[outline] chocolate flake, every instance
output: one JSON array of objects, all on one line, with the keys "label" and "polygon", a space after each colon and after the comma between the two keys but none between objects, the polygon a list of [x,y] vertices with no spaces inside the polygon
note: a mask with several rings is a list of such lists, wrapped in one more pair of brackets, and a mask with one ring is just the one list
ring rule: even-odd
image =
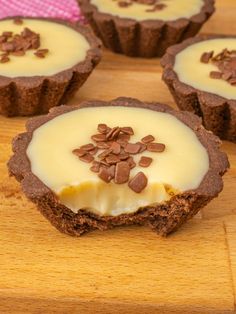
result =
[{"label": "chocolate flake", "polygon": [[147,150],[151,152],[163,152],[165,149],[165,145],[161,143],[151,143],[147,144]]},{"label": "chocolate flake", "polygon": [[79,149],[75,149],[71,152],[74,152],[72,153],[79,157],[84,156],[87,152],[81,148],[77,148]]},{"label": "chocolate flake", "polygon": [[106,141],[106,135],[104,134],[94,134],[96,135],[92,135],[91,138],[93,140],[96,142],[102,142]]},{"label": "chocolate flake", "polygon": [[133,129],[130,127],[122,127],[121,130],[124,134],[133,135],[134,133]]},{"label": "chocolate flake", "polygon": [[106,149],[110,147],[109,143],[103,142],[97,142],[96,144],[98,149]]},{"label": "chocolate flake", "polygon": [[139,162],[139,166],[144,167],[149,167],[152,162],[153,159],[149,157],[143,156],[142,156]]},{"label": "chocolate flake", "polygon": [[84,162],[89,163],[93,161],[94,159],[94,157],[88,153],[87,153],[84,155],[79,157],[80,160]]},{"label": "chocolate flake", "polygon": [[121,149],[121,145],[119,143],[115,142],[113,142],[110,147],[110,149],[111,149],[113,154],[117,155],[120,154]]},{"label": "chocolate flake", "polygon": [[130,154],[136,154],[138,153],[140,149],[140,145],[138,144],[129,143],[125,146],[124,150],[126,150],[124,151]]},{"label": "chocolate flake", "polygon": [[96,161],[93,161],[92,166],[90,168],[91,171],[98,173],[100,168],[100,163]]},{"label": "chocolate flake", "polygon": [[129,181],[128,185],[134,192],[138,193],[142,192],[143,188],[144,190],[147,185],[147,181],[148,182],[147,178],[143,172],[139,172]]},{"label": "chocolate flake", "polygon": [[209,63],[210,59],[213,57],[214,53],[214,51],[209,51],[211,52],[206,52],[202,54],[200,61],[203,63]]},{"label": "chocolate flake", "polygon": [[10,61],[10,59],[7,55],[3,55],[0,60],[0,63],[5,63]]},{"label": "chocolate flake", "polygon": [[97,158],[103,159],[109,155],[112,151],[111,149],[106,149],[108,150],[105,150],[97,156],[99,157]]},{"label": "chocolate flake", "polygon": [[105,134],[107,133],[107,125],[105,124],[98,124],[97,131],[98,129],[98,132]]},{"label": "chocolate flake", "polygon": [[130,167],[128,163],[129,162],[123,161],[116,163],[115,174],[114,182],[117,184],[122,184],[128,182],[130,173]]},{"label": "chocolate flake", "polygon": [[221,79],[222,77],[222,73],[218,71],[211,71],[210,73],[210,77],[214,79]]},{"label": "chocolate flake", "polygon": [[80,147],[82,150],[89,151],[93,150],[95,147],[92,143],[88,143],[90,144],[83,145]]},{"label": "chocolate flake", "polygon": [[112,180],[114,176],[111,170],[112,169],[101,167],[98,175],[100,179],[101,179],[107,183],[108,183]]},{"label": "chocolate flake", "polygon": [[123,154],[122,152],[119,156],[120,160],[125,160],[129,158],[129,154],[124,152]]},{"label": "chocolate flake", "polygon": [[168,6],[160,0],[119,0],[118,2],[118,6],[124,8],[128,7],[134,4],[135,3],[144,4],[142,5],[147,5],[151,8],[146,9],[146,12],[153,12],[157,11],[162,10],[166,7]]},{"label": "chocolate flake", "polygon": [[22,25],[23,24],[23,20],[19,18],[15,18],[13,21],[14,24],[18,25]]},{"label": "chocolate flake", "polygon": [[113,140],[117,138],[120,132],[121,131],[119,127],[115,127],[113,128],[107,133],[106,138],[108,140]]},{"label": "chocolate flake", "polygon": [[144,143],[145,144],[146,144],[154,141],[155,139],[152,135],[148,135],[144,137],[140,140]]},{"label": "chocolate flake", "polygon": [[120,7],[125,7],[123,8],[128,7],[132,4],[131,2],[123,1],[119,1],[118,4]]},{"label": "chocolate flake", "polygon": [[135,168],[136,167],[136,163],[134,161],[133,157],[129,157],[126,161],[127,161],[131,169]]},{"label": "chocolate flake", "polygon": [[38,49],[35,53],[34,51],[34,55],[40,58],[45,58],[46,54],[48,53],[48,49]]},{"label": "chocolate flake", "polygon": [[136,143],[140,145],[140,148],[139,153],[141,153],[145,151],[147,147],[146,145],[140,142],[138,142]]},{"label": "chocolate flake", "polygon": [[120,160],[120,158],[116,155],[110,154],[110,155],[106,157],[105,161],[109,164],[115,164],[119,162]]}]

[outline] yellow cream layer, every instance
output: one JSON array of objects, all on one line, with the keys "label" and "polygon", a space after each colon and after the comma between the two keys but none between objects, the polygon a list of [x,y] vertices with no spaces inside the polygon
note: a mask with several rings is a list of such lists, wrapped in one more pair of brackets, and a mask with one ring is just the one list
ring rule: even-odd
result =
[{"label": "yellow cream layer", "polygon": [[206,40],[192,45],[188,47],[179,53],[176,57],[174,68],[174,70],[177,74],[180,81],[186,84],[203,91],[212,93],[223,97],[229,99],[236,99],[236,87],[231,85],[227,82],[222,79],[212,79],[209,75],[211,71],[219,71],[217,66],[210,62],[207,64],[200,62],[200,58],[204,52],[209,52],[213,50],[215,55],[221,51],[226,48],[229,50],[236,50],[236,39],[232,38],[226,38],[222,39],[216,39]]},{"label": "yellow cream layer", "polygon": [[[80,109],[61,115],[49,121],[34,131],[33,137],[27,149],[27,154],[31,163],[32,172],[47,186],[57,194],[61,202],[75,212],[82,208],[86,208],[101,215],[117,215],[136,211],[140,206],[144,206],[169,199],[168,186],[172,186],[175,190],[182,191],[197,188],[201,182],[209,167],[208,155],[206,150],[200,142],[192,130],[172,115],[141,108],[115,107],[97,107]],[[135,143],[146,135],[151,134],[155,137],[156,141],[164,143],[167,147],[163,153],[143,152],[142,155],[154,158],[152,164],[147,168],[142,168],[138,166],[131,170],[130,178],[140,171],[143,171],[148,178],[148,186],[139,194],[132,191],[127,184],[118,185],[112,182],[108,184],[104,182],[94,173],[89,170],[91,165],[81,161],[71,152],[76,148],[90,142],[91,135],[97,133],[97,127],[98,123],[105,123],[110,126],[131,126],[135,132],[130,141]],[[141,154],[134,157],[136,163],[140,159]]]},{"label": "yellow cream layer", "polygon": [[146,11],[153,7],[153,6],[138,3],[134,1],[131,6],[125,7],[121,7],[118,5],[118,1],[110,0],[90,0],[91,3],[97,7],[100,12],[106,13],[123,18],[131,18],[139,21],[148,20],[157,20],[170,21],[175,20],[181,18],[189,18],[200,12],[204,3],[204,0],[164,0],[159,3],[167,4],[164,9],[151,12]]},{"label": "yellow cream layer", "polygon": [[52,75],[67,69],[84,60],[87,52],[90,46],[86,38],[76,31],[64,25],[53,22],[29,19],[24,19],[22,25],[17,25],[13,23],[13,20],[0,21],[0,34],[5,31],[11,31],[15,34],[19,34],[26,26],[33,31],[40,34],[40,38],[41,44],[39,49],[49,49],[49,52],[45,58],[39,58],[34,55],[35,50],[28,50],[24,56],[14,56],[10,55],[10,61],[6,63],[0,63],[0,75],[10,77],[29,76]]}]

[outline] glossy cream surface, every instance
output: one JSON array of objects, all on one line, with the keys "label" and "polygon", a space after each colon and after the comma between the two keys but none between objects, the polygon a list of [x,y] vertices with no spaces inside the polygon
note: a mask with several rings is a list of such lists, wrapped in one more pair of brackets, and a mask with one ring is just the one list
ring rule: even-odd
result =
[{"label": "glossy cream surface", "polygon": [[49,52],[45,58],[39,58],[34,55],[35,50],[27,50],[25,56],[16,56],[10,55],[10,61],[5,63],[0,63],[0,75],[10,77],[33,76],[48,75],[52,75],[70,68],[85,59],[87,51],[89,50],[90,46],[85,37],[78,32],[67,26],[57,23],[48,21],[29,19],[24,19],[22,25],[17,25],[13,23],[13,20],[0,21],[0,34],[5,31],[11,31],[15,34],[19,34],[26,27],[40,35],[40,40],[41,44],[39,49],[49,49]]},{"label": "glossy cream surface", "polygon": [[110,0],[90,0],[91,3],[97,7],[100,12],[107,13],[124,18],[131,18],[140,21],[153,19],[154,20],[172,21],[181,18],[189,18],[197,14],[201,11],[204,1],[202,0],[162,0],[160,3],[167,5],[164,9],[153,12],[147,12],[152,6],[135,2],[131,5],[127,7],[121,7],[118,5],[118,1]]},{"label": "glossy cream surface", "polygon": [[228,99],[236,99],[236,86],[231,85],[226,81],[222,79],[212,79],[209,75],[211,71],[219,71],[218,67],[210,62],[207,64],[200,62],[200,58],[204,52],[214,51],[214,55],[220,53],[223,49],[227,48],[229,50],[236,50],[236,39],[232,38],[223,38],[219,39],[214,39],[202,41],[194,44],[188,47],[177,54],[175,61],[174,70],[177,74],[180,81],[197,89],[214,94],[221,96]]},{"label": "glossy cream surface", "polygon": [[[208,170],[209,166],[208,153],[191,129],[170,114],[140,108],[124,107],[97,107],[79,109],[59,116],[47,122],[35,130],[27,150],[27,154],[31,163],[32,172],[47,186],[57,194],[61,202],[75,212],[84,208],[101,215],[116,215],[133,212],[142,206],[164,201],[169,199],[168,187],[179,192],[197,188]],[[141,155],[152,157],[153,161],[149,168],[142,168],[138,166],[131,170],[130,178],[142,170],[148,178],[148,186],[139,194],[134,192],[125,184],[105,183],[93,172],[89,169],[91,165],[83,162],[71,152],[76,148],[90,142],[91,135],[97,133],[97,127],[98,123],[105,123],[111,127],[118,126],[131,126],[135,132],[130,141],[135,143],[148,134],[152,134],[157,141],[166,144],[166,150],[161,153],[157,153],[145,151]],[[134,156],[136,163],[140,159],[141,154]]]}]

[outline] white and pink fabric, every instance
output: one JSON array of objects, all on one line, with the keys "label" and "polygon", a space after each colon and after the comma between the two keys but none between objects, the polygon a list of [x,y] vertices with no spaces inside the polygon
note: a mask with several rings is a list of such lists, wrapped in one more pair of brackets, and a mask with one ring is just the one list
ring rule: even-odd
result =
[{"label": "white and pink fabric", "polygon": [[74,22],[78,21],[83,19],[81,14],[76,0],[0,0],[0,19],[5,17],[12,16],[18,16],[41,17],[45,17],[62,19],[67,20]]}]

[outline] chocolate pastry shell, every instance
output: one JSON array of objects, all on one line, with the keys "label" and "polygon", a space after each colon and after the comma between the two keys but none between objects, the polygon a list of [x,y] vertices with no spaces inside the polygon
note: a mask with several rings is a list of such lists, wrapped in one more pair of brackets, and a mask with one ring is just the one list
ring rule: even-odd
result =
[{"label": "chocolate pastry shell", "polygon": [[[80,33],[86,38],[90,45],[90,48],[87,52],[86,58],[72,67],[65,70],[49,76],[16,77],[12,78],[0,75],[0,114],[7,116],[27,116],[48,113],[49,109],[52,107],[67,103],[68,101],[84,83],[94,68],[99,62],[101,58],[101,44],[88,27],[81,25],[76,25],[69,22],[54,19],[38,18],[34,19],[50,21],[65,25],[75,30]],[[8,19],[18,18],[27,19],[27,17],[12,17]]]},{"label": "chocolate pastry shell", "polygon": [[222,38],[236,38],[236,36],[218,35],[201,35],[194,38],[188,39],[182,43],[169,48],[160,62],[164,69],[162,78],[167,85],[175,101],[180,109],[193,112],[202,118],[204,126],[222,139],[231,141],[236,143],[236,100],[224,98],[215,94],[199,90],[180,81],[177,74],[174,70],[175,59],[176,55],[187,47],[198,42],[209,39]]},{"label": "chocolate pastry shell", "polygon": [[194,36],[199,31],[202,26],[214,12],[214,0],[204,0],[204,4],[200,12],[190,18],[181,18],[174,21],[151,20],[137,21],[133,19],[123,18],[109,14],[99,12],[97,8],[88,0],[78,0],[82,12],[98,37],[102,40],[104,46],[116,53],[120,53],[134,57],[145,57],[143,58],[159,57],[163,55],[168,47],[182,41],[187,38]]},{"label": "chocolate pastry shell", "polygon": [[[222,176],[226,171],[229,166],[227,155],[219,150],[220,140],[214,135],[202,127],[200,118],[191,113],[177,111],[166,105],[155,103],[144,103],[134,99],[121,97],[110,102],[96,101],[91,101],[83,102],[77,106],[62,106],[51,109],[49,114],[45,116],[33,118],[29,120],[26,126],[27,131],[15,137],[13,141],[13,150],[14,154],[8,163],[9,173],[17,179],[21,184],[22,189],[29,200],[36,204],[39,210],[51,223],[55,227],[62,232],[74,236],[79,236],[85,233],[96,229],[105,230],[109,229],[122,225],[144,225],[148,226],[159,234],[165,236],[174,231],[187,220],[193,216],[222,190],[223,186]],[[118,216],[100,216],[88,211],[80,209],[76,214],[59,202],[58,198],[53,191],[48,188],[40,179],[31,172],[31,167],[30,162],[26,154],[27,147],[31,141],[34,130],[55,117],[60,115],[80,108],[91,107],[98,107],[101,106],[123,106],[145,108],[155,111],[166,112],[174,116],[193,130],[200,141],[208,152],[210,165],[208,171],[197,189],[186,191],[180,194],[174,196],[168,201],[161,203],[140,208],[136,212],[128,214],[122,214]]]}]

